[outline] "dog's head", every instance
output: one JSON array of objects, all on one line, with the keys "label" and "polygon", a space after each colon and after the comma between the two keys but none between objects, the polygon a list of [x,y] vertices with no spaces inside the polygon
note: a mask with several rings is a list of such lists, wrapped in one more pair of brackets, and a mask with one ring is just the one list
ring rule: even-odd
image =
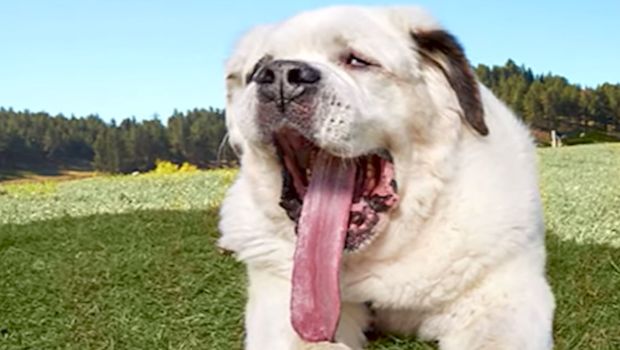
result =
[{"label": "dog's head", "polygon": [[[402,130],[402,121],[409,122],[409,138],[413,135],[425,136],[440,108],[458,108],[463,121],[483,136],[488,132],[483,119],[477,84],[463,51],[454,37],[439,27],[429,15],[417,8],[368,8],[334,7],[300,15],[280,24],[256,28],[244,37],[227,65],[228,111],[231,127],[239,132],[233,134],[233,141],[240,146],[244,143],[239,138],[249,141],[249,147],[260,147],[259,143],[270,143],[273,132],[283,127],[294,129],[322,148],[343,157],[356,157],[388,146],[394,129]],[[456,101],[444,101],[451,98],[446,93],[454,95]]]},{"label": "dog's head", "polygon": [[299,221],[305,196],[309,189],[317,156],[324,153],[335,159],[350,160],[357,169],[351,171],[354,184],[346,245],[351,251],[362,247],[381,220],[398,202],[393,162],[407,158],[415,146],[432,143],[448,134],[468,132],[483,136],[489,133],[484,121],[478,85],[461,47],[454,37],[442,29],[428,14],[417,8],[376,8],[334,7],[302,14],[282,23],[256,28],[242,39],[227,66],[227,120],[231,143],[245,158],[257,153],[271,155],[282,165],[283,186],[280,203],[292,220]]}]

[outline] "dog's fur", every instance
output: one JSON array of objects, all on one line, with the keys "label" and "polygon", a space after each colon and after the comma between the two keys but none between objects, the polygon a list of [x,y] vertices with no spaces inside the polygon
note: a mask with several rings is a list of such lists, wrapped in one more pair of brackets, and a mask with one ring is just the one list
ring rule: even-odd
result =
[{"label": "dog's fur", "polygon": [[[457,43],[425,12],[416,8],[377,8],[335,7],[305,13],[279,24],[255,28],[242,39],[227,65],[227,122],[231,143],[241,156],[241,169],[221,208],[221,247],[235,252],[238,259],[246,263],[249,279],[249,297],[246,309],[246,348],[252,350],[317,348],[362,349],[366,341],[364,331],[372,329],[438,341],[442,350],[495,349],[551,349],[554,300],[545,276],[544,226],[538,189],[535,150],[526,127],[487,88],[475,81],[467,86],[468,79],[475,79]],[[246,78],[263,56],[307,62],[322,71],[322,90],[312,107],[312,131],[318,146],[340,157],[355,157],[379,148],[388,148],[394,159],[400,202],[379,236],[359,253],[345,255],[341,271],[342,313],[336,337],[337,343],[303,344],[291,327],[289,310],[292,262],[295,245],[294,224],[278,204],[282,187],[281,166],[272,148],[261,139],[257,118],[256,85]],[[349,69],[339,59],[351,49],[379,65],[363,70]]]}]

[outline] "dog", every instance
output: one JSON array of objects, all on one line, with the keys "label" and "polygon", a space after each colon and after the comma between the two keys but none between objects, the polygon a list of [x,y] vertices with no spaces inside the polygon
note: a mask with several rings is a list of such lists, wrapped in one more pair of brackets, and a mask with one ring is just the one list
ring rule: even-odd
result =
[{"label": "dog", "polygon": [[537,175],[535,149],[527,128],[484,86],[478,82],[458,40],[425,11],[414,7],[361,7],[343,6],[305,12],[280,23],[256,27],[241,39],[226,66],[227,101],[226,116],[230,143],[240,157],[240,170],[220,209],[220,247],[231,251],[247,266],[248,299],[245,311],[245,347],[250,350],[321,349],[364,349],[369,332],[416,336],[421,340],[437,341],[441,350],[505,349],[551,349],[554,299],[545,274],[544,227]]}]

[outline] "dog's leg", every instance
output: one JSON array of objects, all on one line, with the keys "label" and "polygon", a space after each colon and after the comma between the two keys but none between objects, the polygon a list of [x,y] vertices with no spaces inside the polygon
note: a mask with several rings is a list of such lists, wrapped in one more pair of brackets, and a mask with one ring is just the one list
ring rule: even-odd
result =
[{"label": "dog's leg", "polygon": [[297,337],[290,323],[289,301],[290,297],[290,283],[285,279],[259,269],[248,267],[249,287],[249,296],[245,312],[245,327],[246,333],[245,346],[246,350],[292,350],[298,341]]},{"label": "dog's leg", "polygon": [[440,339],[440,350],[549,350],[553,349],[552,330],[552,322],[554,306],[553,296],[547,283],[543,276],[530,276],[513,274],[503,276],[499,278],[492,278],[483,286],[460,301],[442,318],[452,324],[451,330]]},{"label": "dog's leg", "polygon": [[340,343],[318,343],[310,344],[302,342],[293,329],[290,320],[290,294],[291,286],[289,280],[260,269],[248,267],[249,283],[249,297],[246,307],[245,323],[246,333],[245,346],[246,350],[336,350],[361,349],[365,340],[363,333],[367,320],[365,309],[362,305],[343,305],[340,324],[337,331],[336,338]]}]

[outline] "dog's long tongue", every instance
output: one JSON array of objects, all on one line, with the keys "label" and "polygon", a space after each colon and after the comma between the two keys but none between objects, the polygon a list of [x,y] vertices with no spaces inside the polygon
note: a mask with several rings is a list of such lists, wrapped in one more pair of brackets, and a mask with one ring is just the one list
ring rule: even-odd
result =
[{"label": "dog's long tongue", "polygon": [[320,152],[312,169],[312,176],[304,200],[297,233],[297,241],[293,269],[291,311],[292,325],[302,339],[309,342],[333,341],[340,315],[339,273],[354,189],[356,166],[350,162],[331,156],[324,152]]}]

